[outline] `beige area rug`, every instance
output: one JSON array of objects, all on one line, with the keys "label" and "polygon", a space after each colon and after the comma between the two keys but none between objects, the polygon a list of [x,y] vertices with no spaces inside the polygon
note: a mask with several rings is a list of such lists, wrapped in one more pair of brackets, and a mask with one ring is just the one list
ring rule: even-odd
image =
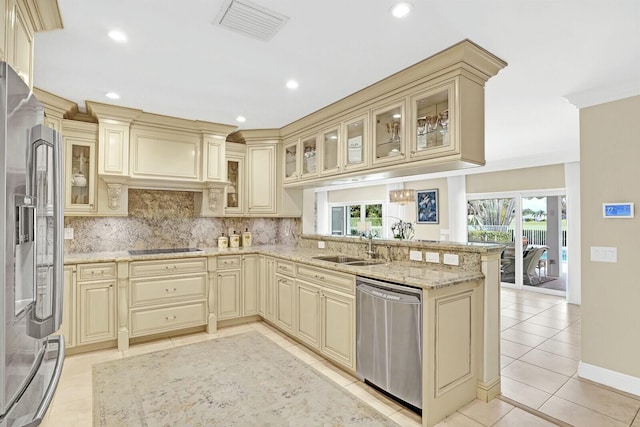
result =
[{"label": "beige area rug", "polygon": [[94,426],[282,426],[396,426],[394,422],[385,417],[267,338],[256,332],[242,334],[95,365],[93,369],[93,404]]}]

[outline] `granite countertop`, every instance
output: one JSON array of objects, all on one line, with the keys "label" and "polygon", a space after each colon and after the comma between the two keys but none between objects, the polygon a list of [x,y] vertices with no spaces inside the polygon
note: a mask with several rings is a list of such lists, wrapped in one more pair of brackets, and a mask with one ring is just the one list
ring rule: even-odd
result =
[{"label": "granite countertop", "polygon": [[66,265],[102,262],[114,262],[186,258],[240,254],[261,254],[320,267],[324,267],[333,270],[377,279],[390,281],[427,289],[434,289],[463,283],[473,280],[484,279],[483,273],[479,271],[466,271],[450,269],[417,262],[394,262],[365,266],[353,266],[327,261],[318,260],[313,258],[317,256],[346,255],[319,249],[308,249],[291,246],[257,246],[253,247],[220,249],[216,248],[203,248],[198,252],[192,252],[140,255],[131,255],[126,251],[73,254],[65,254],[64,261]]}]

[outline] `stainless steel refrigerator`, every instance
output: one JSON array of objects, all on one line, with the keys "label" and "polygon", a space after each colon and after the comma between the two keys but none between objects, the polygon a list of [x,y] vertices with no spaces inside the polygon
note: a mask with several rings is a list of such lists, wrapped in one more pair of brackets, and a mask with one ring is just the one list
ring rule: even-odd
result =
[{"label": "stainless steel refrigerator", "polygon": [[60,328],[62,313],[63,261],[62,160],[60,136],[53,130],[43,126],[43,108],[29,89],[8,64],[0,61],[0,209],[2,213],[0,230],[0,427],[35,426],[40,423],[51,401],[61,373],[64,356],[64,338],[51,335]]}]

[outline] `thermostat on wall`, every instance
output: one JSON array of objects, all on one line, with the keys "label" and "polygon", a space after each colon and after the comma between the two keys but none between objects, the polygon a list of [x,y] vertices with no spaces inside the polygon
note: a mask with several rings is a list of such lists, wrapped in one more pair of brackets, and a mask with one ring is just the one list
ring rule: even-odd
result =
[{"label": "thermostat on wall", "polygon": [[625,202],[623,203],[603,203],[603,218],[634,218],[634,202]]}]

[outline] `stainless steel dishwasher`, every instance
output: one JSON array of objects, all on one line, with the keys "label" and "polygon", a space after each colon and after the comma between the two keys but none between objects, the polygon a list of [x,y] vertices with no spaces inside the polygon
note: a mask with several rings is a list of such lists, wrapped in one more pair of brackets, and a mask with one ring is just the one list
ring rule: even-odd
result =
[{"label": "stainless steel dishwasher", "polygon": [[422,407],[422,289],[415,288],[363,277],[356,277],[356,361],[358,378],[407,403],[419,412]]}]

